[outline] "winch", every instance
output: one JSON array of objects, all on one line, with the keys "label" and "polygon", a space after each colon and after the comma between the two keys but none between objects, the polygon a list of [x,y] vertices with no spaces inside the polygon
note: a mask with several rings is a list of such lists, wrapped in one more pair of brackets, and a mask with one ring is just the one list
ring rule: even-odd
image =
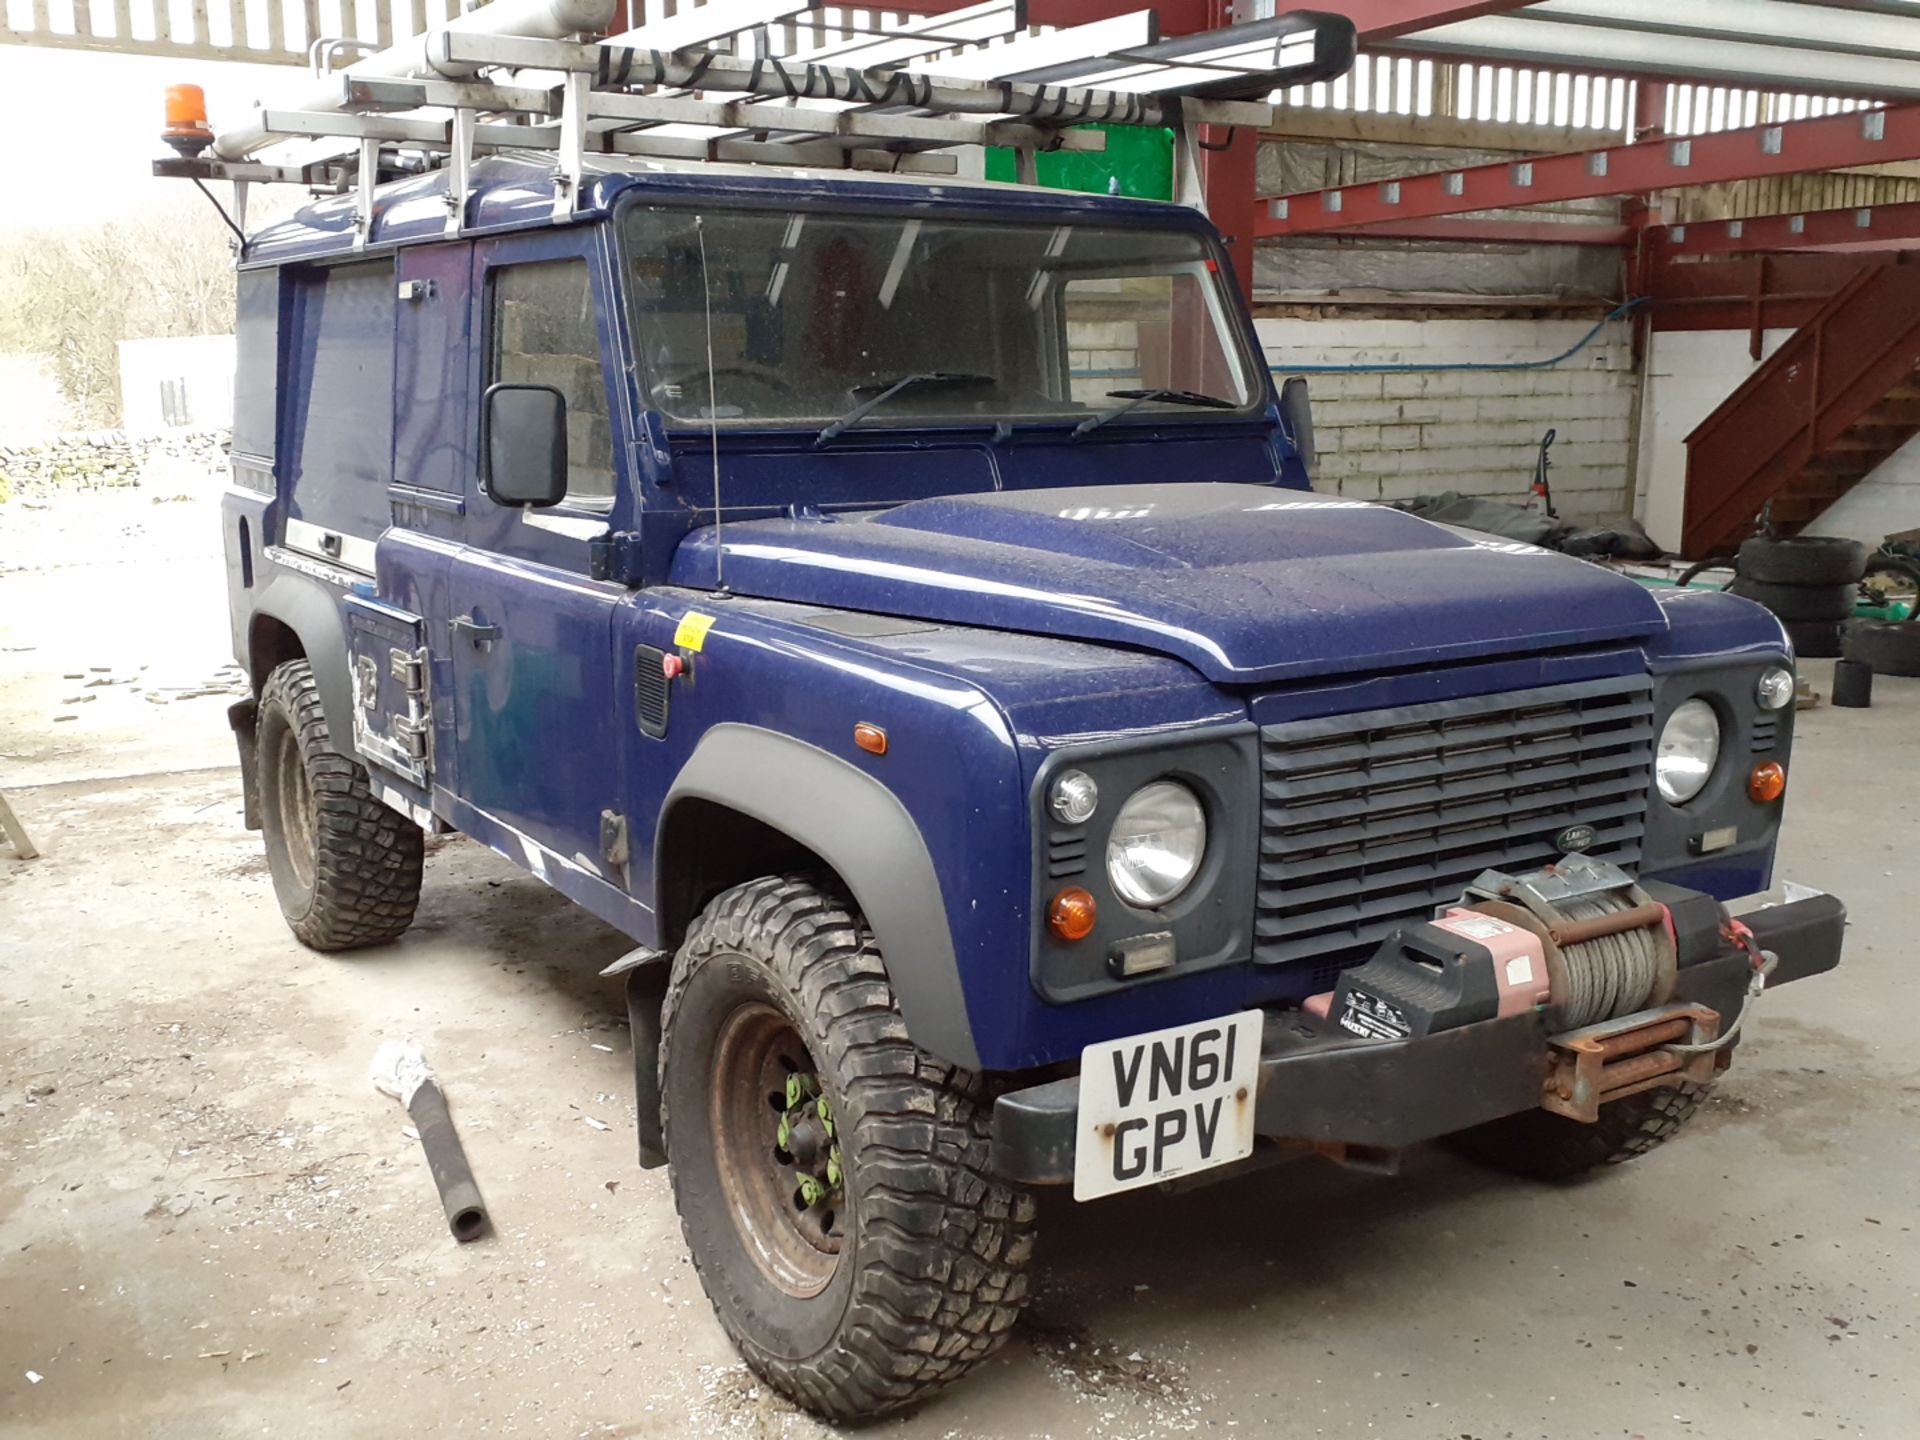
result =
[{"label": "winch", "polygon": [[1719,1059],[1710,1045],[1720,1033],[1720,1014],[1699,1004],[1673,1004],[1681,947],[1672,912],[1615,865],[1574,854],[1543,869],[1516,876],[1489,869],[1468,885],[1460,901],[1429,921],[1401,927],[1365,962],[1342,973],[1336,990],[1308,1001],[1308,1008],[1357,1036],[1383,1040],[1411,1039],[1481,1021],[1541,1011],[1555,1060],[1541,1102],[1552,1111],[1592,1122],[1601,1104],[1657,1085],[1710,1080]]}]

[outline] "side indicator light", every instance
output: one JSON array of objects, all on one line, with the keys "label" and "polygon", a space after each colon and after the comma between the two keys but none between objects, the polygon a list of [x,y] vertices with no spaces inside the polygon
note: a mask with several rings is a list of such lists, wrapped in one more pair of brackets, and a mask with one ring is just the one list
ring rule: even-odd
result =
[{"label": "side indicator light", "polygon": [[1097,905],[1093,896],[1086,890],[1078,887],[1069,887],[1056,894],[1048,908],[1048,925],[1051,932],[1061,941],[1072,943],[1084,940],[1093,932],[1097,919]]},{"label": "side indicator light", "polygon": [[669,681],[679,678],[687,672],[688,667],[684,658],[678,654],[668,653],[661,658],[661,667],[664,677]]},{"label": "side indicator light", "polygon": [[859,749],[878,756],[885,755],[888,750],[888,737],[883,728],[862,721],[854,726],[854,741]]},{"label": "side indicator light", "polygon": [[168,86],[165,92],[165,122],[161,138],[181,155],[189,157],[197,155],[211,143],[214,137],[209,124],[205,96],[201,86],[190,84]]},{"label": "side indicator light", "polygon": [[1749,779],[1749,793],[1752,799],[1759,803],[1769,803],[1779,800],[1784,793],[1786,776],[1783,766],[1775,761],[1763,761],[1754,766]]}]

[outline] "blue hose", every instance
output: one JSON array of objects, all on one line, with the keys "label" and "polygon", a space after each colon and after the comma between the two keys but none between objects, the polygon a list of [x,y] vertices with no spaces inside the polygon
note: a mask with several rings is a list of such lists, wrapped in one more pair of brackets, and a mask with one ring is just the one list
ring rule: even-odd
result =
[{"label": "blue hose", "polygon": [[1269,367],[1272,373],[1291,375],[1351,373],[1402,373],[1527,371],[1552,368],[1571,358],[1589,345],[1607,325],[1649,301],[1649,297],[1636,297],[1613,309],[1569,349],[1547,359],[1521,362],[1473,362],[1322,365],[1273,365]]}]

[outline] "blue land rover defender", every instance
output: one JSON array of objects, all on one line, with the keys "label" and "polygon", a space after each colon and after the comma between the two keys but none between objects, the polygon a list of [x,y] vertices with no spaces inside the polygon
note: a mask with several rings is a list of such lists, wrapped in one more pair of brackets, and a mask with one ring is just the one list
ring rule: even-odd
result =
[{"label": "blue land rover defender", "polygon": [[757,1374],[823,1416],[863,1419],[916,1400],[995,1350],[1024,1303],[1038,1186],[1069,1185],[1080,1200],[1310,1152],[1352,1161],[1441,1136],[1494,1166],[1555,1177],[1641,1153],[1681,1125],[1727,1060],[1754,995],[1837,964],[1844,910],[1824,895],[1730,915],[1722,903],[1769,887],[1793,722],[1793,657],[1776,619],[1732,595],[1649,590],[1595,565],[1311,491],[1304,387],[1276,388],[1218,232],[1186,206],[953,179],[611,158],[558,178],[550,157],[498,153],[319,203],[243,243],[232,483],[223,507],[234,647],[254,694],[232,711],[248,798],[288,925],[318,951],[383,944],[407,930],[423,880],[423,832],[460,831],[520,864],[624,934],[643,1165],[667,1164],[688,1244],[721,1322]]}]

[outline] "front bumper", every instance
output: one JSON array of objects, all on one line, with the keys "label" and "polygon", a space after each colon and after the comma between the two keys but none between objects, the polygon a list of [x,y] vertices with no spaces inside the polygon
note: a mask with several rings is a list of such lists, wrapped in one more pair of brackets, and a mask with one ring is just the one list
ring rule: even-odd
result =
[{"label": "front bumper", "polygon": [[[1409,1040],[1361,1041],[1299,1009],[1267,1014],[1254,1122],[1257,1134],[1274,1139],[1394,1149],[1539,1107],[1554,1062],[1547,1026],[1539,1011],[1480,1022]],[[1071,1077],[1003,1094],[995,1105],[992,1139],[993,1166],[1003,1177],[1028,1184],[1067,1184],[1074,1179],[1079,1080]],[[1839,899],[1823,895],[1742,915],[1760,947],[1779,957],[1767,989],[1833,970],[1839,961],[1846,914]],[[1674,1003],[1703,1005],[1719,1014],[1722,1034],[1733,1025],[1748,1000],[1750,958],[1737,949],[1680,970]]]}]

